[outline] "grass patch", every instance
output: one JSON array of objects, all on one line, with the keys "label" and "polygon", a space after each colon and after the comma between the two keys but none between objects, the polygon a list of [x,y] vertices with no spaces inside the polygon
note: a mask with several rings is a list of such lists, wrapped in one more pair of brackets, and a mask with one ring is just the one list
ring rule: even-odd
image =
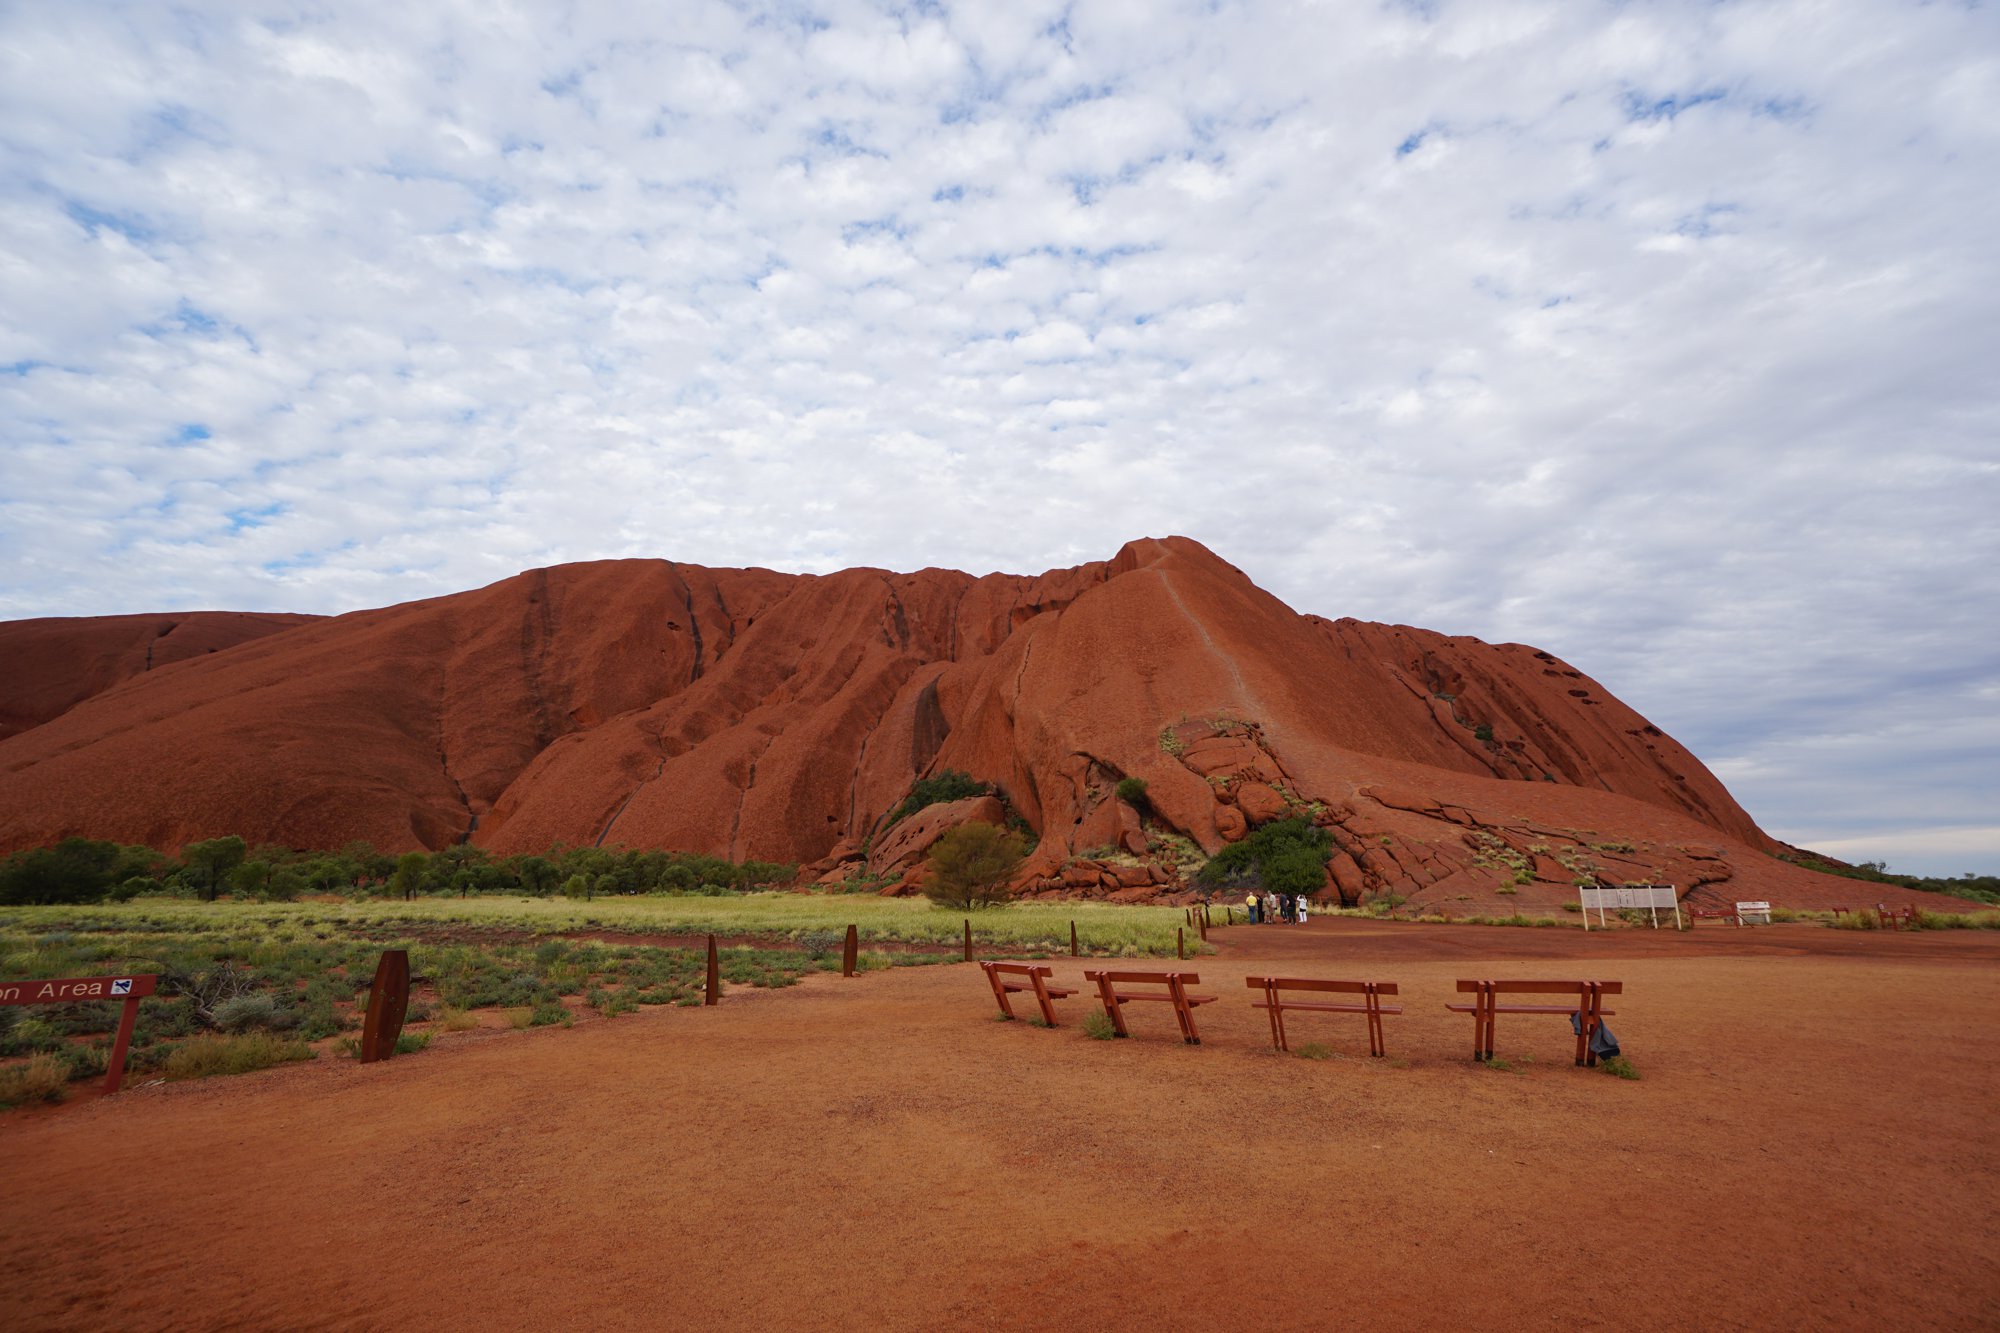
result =
[{"label": "grass patch", "polygon": [[455,1032],[475,1029],[480,1025],[476,1015],[466,1010],[446,1006],[441,1010],[437,1022],[440,1029],[447,1032]]},{"label": "grass patch", "polygon": [[1333,1054],[1329,1048],[1319,1043],[1305,1043],[1294,1049],[1293,1053],[1297,1058],[1316,1061],[1325,1061],[1333,1058]]},{"label": "grass patch", "polygon": [[285,1063],[313,1059],[314,1052],[303,1041],[258,1032],[229,1036],[201,1036],[177,1045],[166,1057],[162,1070],[168,1079],[175,1080],[247,1073]]},{"label": "grass patch", "polygon": [[[373,975],[375,953],[383,945],[448,927],[551,935],[596,931],[605,933],[746,936],[796,940],[831,931],[838,938],[853,923],[864,942],[950,946],[959,944],[965,913],[937,909],[923,899],[787,892],[763,892],[723,896],[660,894],[581,900],[505,896],[291,903],[138,900],[134,903],[9,909],[8,925],[17,935],[0,944],[0,955],[31,949],[37,932],[74,932],[80,943],[105,931],[166,936],[236,935],[274,952],[306,950],[365,940],[366,967],[354,973],[357,985]],[[1022,902],[979,913],[973,936],[978,947],[1067,954],[1072,919],[1084,952],[1097,957],[1172,956],[1176,929],[1186,921],[1180,909],[1073,902]],[[63,975],[62,971],[8,966],[6,975]]]},{"label": "grass patch", "polygon": [[1499,1072],[1513,1072],[1513,1066],[1510,1062],[1503,1058],[1497,1056],[1482,1062],[1487,1069]]},{"label": "grass patch", "polygon": [[1642,1077],[1625,1056],[1620,1055],[1606,1058],[1600,1061],[1598,1067],[1601,1072],[1623,1080],[1636,1081]]},{"label": "grass patch", "polygon": [[1085,1016],[1082,1026],[1086,1035],[1095,1040],[1111,1040],[1117,1036],[1116,1028],[1110,1017],[1100,1011],[1092,1011]]},{"label": "grass patch", "polygon": [[418,1033],[404,1032],[399,1035],[395,1044],[395,1054],[399,1055],[414,1054],[427,1048],[433,1040],[433,1034],[429,1032]]}]

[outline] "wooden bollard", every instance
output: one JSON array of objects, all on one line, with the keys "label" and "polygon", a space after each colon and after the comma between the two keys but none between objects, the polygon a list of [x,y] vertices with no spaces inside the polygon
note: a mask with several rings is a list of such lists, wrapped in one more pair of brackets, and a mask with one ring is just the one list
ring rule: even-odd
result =
[{"label": "wooden bollard", "polygon": [[1226,925],[1233,926],[1233,906],[1226,909]]},{"label": "wooden bollard", "polygon": [[1070,923],[1071,945],[1071,951],[1073,957],[1079,956],[1079,945],[1076,925],[1073,919]]},{"label": "wooden bollard", "polygon": [[964,920],[963,954],[963,960],[969,962],[973,960],[973,950],[972,935],[969,917]]},{"label": "wooden bollard", "polygon": [[1198,918],[1197,925],[1201,939],[1205,941],[1207,937],[1207,927],[1206,914],[1204,913]]},{"label": "wooden bollard", "polygon": [[710,933],[707,940],[707,961],[704,1006],[712,1006],[719,1004],[720,983],[718,954],[715,934]]},{"label": "wooden bollard", "polygon": [[843,951],[842,972],[843,977],[851,977],[855,975],[857,967],[858,941],[857,926],[851,924],[847,929]]},{"label": "wooden bollard", "polygon": [[1177,929],[1177,954],[1180,959],[1185,960],[1185,927]]},{"label": "wooden bollard", "polygon": [[361,1039],[360,1061],[366,1063],[387,1059],[394,1055],[407,1012],[409,997],[409,967],[407,951],[387,949],[381,956],[372,986]]}]

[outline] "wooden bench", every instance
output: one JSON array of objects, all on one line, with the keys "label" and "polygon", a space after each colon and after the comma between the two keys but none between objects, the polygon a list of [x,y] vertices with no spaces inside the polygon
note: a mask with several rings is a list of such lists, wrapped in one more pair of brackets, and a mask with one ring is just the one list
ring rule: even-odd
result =
[{"label": "wooden bench", "polygon": [[[1602,1008],[1602,996],[1622,993],[1622,982],[1606,981],[1458,980],[1457,991],[1474,994],[1473,1004],[1446,1004],[1448,1010],[1473,1014],[1475,1025],[1474,1060],[1493,1059],[1495,1017],[1499,1012],[1574,1015],[1579,1017],[1575,1061],[1576,1065],[1596,1065],[1596,1057],[1589,1049],[1590,1039],[1603,1018],[1615,1012]],[[1570,996],[1570,1000],[1557,1004],[1500,1004],[1500,995],[1539,994]]]},{"label": "wooden bench", "polygon": [[1036,998],[1045,1024],[1052,1028],[1057,1026],[1052,999],[1067,998],[1078,993],[1075,989],[1049,985],[1053,970],[1045,965],[999,962],[981,962],[1004,1018],[1010,1020],[1016,1017],[1008,997],[1012,993],[1032,993]]},{"label": "wooden bench", "polygon": [[1894,908],[1878,903],[1877,914],[1881,925],[1888,929],[1916,928],[1918,919],[1918,909],[1913,906]]},{"label": "wooden bench", "polygon": [[[1275,1049],[1289,1051],[1283,1016],[1288,1011],[1355,1013],[1366,1015],[1372,1056],[1379,1057],[1385,1054],[1381,1017],[1385,1014],[1402,1014],[1401,1006],[1381,1006],[1380,996],[1398,994],[1397,984],[1388,983],[1272,977],[1246,977],[1246,986],[1264,991],[1264,998],[1253,1001],[1253,1007],[1266,1009]],[[1286,992],[1353,994],[1363,997],[1362,1003],[1287,998]]]},{"label": "wooden bench", "polygon": [[[1219,1000],[1219,996],[1190,994],[1186,986],[1199,984],[1199,974],[1188,972],[1085,971],[1085,980],[1097,983],[1105,1012],[1112,1022],[1119,1038],[1130,1036],[1122,1015],[1122,1004],[1138,1001],[1166,1002],[1173,1006],[1185,1044],[1200,1044],[1193,1011],[1197,1006]],[[1126,989],[1135,986],[1160,987],[1158,991]]]},{"label": "wooden bench", "polygon": [[1764,925],[1772,924],[1771,905],[1768,901],[1739,901],[1734,905],[1739,925],[1744,924],[1749,918],[1761,916]]}]

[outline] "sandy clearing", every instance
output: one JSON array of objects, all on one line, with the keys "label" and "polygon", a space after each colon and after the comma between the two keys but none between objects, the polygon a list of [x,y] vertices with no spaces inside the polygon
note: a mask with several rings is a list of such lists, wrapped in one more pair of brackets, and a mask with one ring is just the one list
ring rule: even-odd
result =
[{"label": "sandy clearing", "polygon": [[[654,1011],[572,1029],[450,1035],[422,1055],[370,1067],[328,1061],[224,1081],[144,1088],[52,1114],[0,1117],[8,1185],[1,1203],[0,1316],[9,1327],[652,1327],[723,1323],[740,1327],[1324,1328],[1358,1318],[1389,1327],[1993,1327],[2000,1322],[1995,1133],[2000,941],[1987,933],[1858,936],[1804,927],[1685,936],[1325,923],[1215,932],[1224,954],[1188,963],[1224,1001],[1200,1010],[1205,1044],[1182,1047],[1161,1005],[1135,1014],[1129,1043],[1085,1039],[1083,998],[1064,1002],[1062,1030],[998,1023],[977,970],[963,965],[812,979],[790,991],[733,993],[719,1009]],[[1458,975],[1603,975],[1627,982],[1613,1026],[1645,1078],[1636,1084],[1571,1067],[1561,1019],[1502,1020],[1498,1049],[1515,1073],[1472,1065],[1469,1020],[1442,1010]],[[1369,1060],[1359,1020],[1300,1018],[1293,1041],[1322,1040],[1344,1057],[1318,1062],[1274,1055],[1241,976],[1263,970],[1398,980],[1408,1012],[1388,1025],[1390,1061]]]}]

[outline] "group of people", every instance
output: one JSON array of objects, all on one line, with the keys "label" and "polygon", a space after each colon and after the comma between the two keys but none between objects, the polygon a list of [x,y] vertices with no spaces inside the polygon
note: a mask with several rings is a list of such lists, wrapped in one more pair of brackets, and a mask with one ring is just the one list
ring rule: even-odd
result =
[{"label": "group of people", "polygon": [[1249,922],[1253,924],[1277,921],[1304,924],[1308,919],[1309,913],[1308,898],[1302,895],[1266,893],[1261,896],[1254,892],[1246,893],[1245,903]]}]

